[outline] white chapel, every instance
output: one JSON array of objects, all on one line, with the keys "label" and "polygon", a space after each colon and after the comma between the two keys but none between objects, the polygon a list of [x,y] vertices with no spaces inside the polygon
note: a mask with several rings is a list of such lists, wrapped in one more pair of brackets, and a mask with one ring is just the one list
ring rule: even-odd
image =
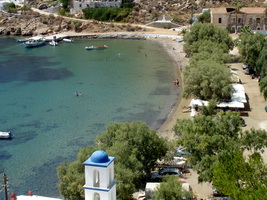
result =
[{"label": "white chapel", "polygon": [[116,182],[114,179],[114,161],[115,157],[112,157],[108,156],[106,152],[101,150],[98,150],[93,153],[89,159],[88,159],[84,162],[85,170],[85,183],[84,187],[85,193],[85,200],[116,200]]}]

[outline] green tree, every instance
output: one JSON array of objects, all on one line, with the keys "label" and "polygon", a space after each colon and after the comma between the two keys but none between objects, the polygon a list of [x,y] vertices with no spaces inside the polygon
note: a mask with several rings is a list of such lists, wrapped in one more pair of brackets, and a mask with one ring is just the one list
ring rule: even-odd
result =
[{"label": "green tree", "polygon": [[267,42],[265,42],[264,46],[261,51],[258,59],[256,62],[256,66],[255,69],[256,74],[260,74],[262,78],[266,76],[267,74]]},{"label": "green tree", "polygon": [[96,146],[89,146],[81,150],[78,154],[78,160],[71,163],[63,163],[58,168],[59,186],[61,194],[67,199],[74,200],[84,199],[84,193],[83,189],[84,181],[84,169],[83,162],[89,158],[96,149],[100,149],[105,151],[110,155],[116,157],[115,166],[115,178],[117,182],[117,199],[130,199],[135,189],[141,187],[141,180],[146,176],[145,172],[150,172],[156,165],[156,161],[164,156],[169,148],[166,140],[158,136],[155,131],[148,128],[148,126],[141,122],[136,121],[131,123],[111,123],[106,128],[106,132],[98,136],[95,141]]},{"label": "green tree", "polygon": [[153,196],[153,199],[158,200],[187,200],[192,199],[192,193],[187,191],[186,190],[182,188],[182,183],[177,180],[177,177],[171,176],[169,177],[167,177],[160,185],[155,192]]},{"label": "green tree", "polygon": [[264,35],[260,33],[253,34],[247,33],[245,33],[240,36],[238,44],[239,52],[241,56],[242,61],[247,64],[251,69],[256,70],[256,63],[263,48],[266,41],[265,37]]},{"label": "green tree", "polygon": [[165,139],[159,138],[155,131],[148,128],[148,126],[141,122],[136,121],[131,123],[124,123],[120,124],[116,123],[111,123],[107,128],[105,133],[97,137],[96,140],[99,145],[99,148],[103,149],[110,148],[119,142],[127,142],[129,146],[131,146],[132,151],[138,160],[142,163],[143,169],[147,174],[150,170],[155,168],[157,159],[164,157],[168,149],[167,143]]},{"label": "green tree", "polygon": [[210,23],[211,18],[210,11],[206,11],[202,13],[198,18],[198,20],[202,23]]},{"label": "green tree", "polygon": [[185,85],[184,90],[183,97],[187,98],[192,97],[201,98],[199,99],[206,100],[214,99],[217,100],[226,99],[230,99],[231,95],[232,89],[230,74],[230,70],[225,65],[217,63],[213,60],[199,60],[196,64],[188,66],[186,71],[184,75],[185,75],[185,82],[184,80]]},{"label": "green tree", "polygon": [[264,77],[264,79],[263,77],[259,83],[260,91],[262,94],[265,100],[267,99],[267,76]]},{"label": "green tree", "polygon": [[239,114],[235,112],[220,112],[213,116],[198,116],[191,120],[190,119],[184,120],[178,120],[174,128],[175,133],[179,135],[178,144],[184,147],[187,147],[189,152],[191,153],[190,162],[199,175],[199,182],[207,181],[211,182],[213,179],[213,169],[216,164],[223,161],[231,156],[236,152],[248,150],[248,151],[255,152],[262,151],[267,145],[265,138],[267,137],[266,131],[262,130],[256,130],[252,129],[249,131],[242,132],[240,128],[241,123],[239,119]]},{"label": "green tree", "polygon": [[70,0],[59,0],[60,3],[62,3],[63,8],[66,9],[68,8],[72,1]]},{"label": "green tree", "polygon": [[190,60],[190,64],[195,64],[200,60],[206,60],[211,59],[219,63],[226,63],[230,61],[231,59],[230,55],[229,54],[229,50],[226,44],[222,44],[210,41],[211,40],[200,40],[191,45],[191,54],[192,56]]},{"label": "green tree", "polygon": [[266,186],[267,179],[266,175],[267,171],[267,168],[263,161],[261,156],[257,153],[250,155],[246,159],[243,155],[242,151],[239,151],[227,157],[226,157],[216,164],[213,171],[214,173],[213,184],[218,190],[220,192],[231,197],[236,200],[244,200],[242,199],[252,200],[256,199],[259,200],[263,200],[267,198],[267,184]]},{"label": "green tree", "polygon": [[234,45],[234,44],[226,29],[223,29],[209,23],[203,23],[205,24],[200,23],[196,23],[191,27],[190,32],[188,32],[184,37],[185,44],[184,47],[184,51],[189,55],[191,55],[191,48],[194,43],[199,41],[202,40],[209,40],[213,42],[221,44],[225,44],[228,48],[228,50],[232,49]]}]

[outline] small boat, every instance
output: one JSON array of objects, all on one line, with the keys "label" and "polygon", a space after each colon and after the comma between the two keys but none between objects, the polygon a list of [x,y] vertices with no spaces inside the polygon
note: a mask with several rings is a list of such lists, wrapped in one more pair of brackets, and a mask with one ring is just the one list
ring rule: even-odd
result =
[{"label": "small boat", "polygon": [[108,47],[105,45],[103,46],[90,46],[84,48],[87,50],[98,50],[105,49]]},{"label": "small boat", "polygon": [[26,48],[37,47],[45,44],[45,39],[43,38],[39,38],[41,39],[30,39],[27,41],[22,44],[24,44]]},{"label": "small boat", "polygon": [[58,46],[58,43],[54,40],[53,40],[48,43],[52,46]]},{"label": "small boat", "polygon": [[23,43],[28,41],[30,39],[26,38],[21,38],[23,39],[17,39],[18,44],[19,43]]},{"label": "small boat", "polygon": [[10,133],[12,132],[0,132],[0,139],[10,139],[14,136]]},{"label": "small boat", "polygon": [[72,43],[74,41],[71,39],[64,38],[63,41],[66,42]]}]

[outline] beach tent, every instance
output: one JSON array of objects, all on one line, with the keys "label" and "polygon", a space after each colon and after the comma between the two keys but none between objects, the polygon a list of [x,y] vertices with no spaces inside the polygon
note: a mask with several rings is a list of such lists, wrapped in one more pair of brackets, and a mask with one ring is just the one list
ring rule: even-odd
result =
[{"label": "beach tent", "polygon": [[244,108],[244,103],[236,101],[233,101],[229,102],[222,102],[218,104],[217,103],[217,107],[222,108],[227,108],[225,107],[234,108]]},{"label": "beach tent", "polygon": [[241,84],[233,84],[233,86],[234,92],[233,92],[231,100],[234,102],[240,102],[245,103],[247,102],[245,92],[244,86]]},{"label": "beach tent", "polygon": [[208,101],[206,101],[198,99],[192,99],[190,103],[190,107],[191,105],[192,109],[194,105],[202,106],[204,104],[206,107],[208,105]]}]

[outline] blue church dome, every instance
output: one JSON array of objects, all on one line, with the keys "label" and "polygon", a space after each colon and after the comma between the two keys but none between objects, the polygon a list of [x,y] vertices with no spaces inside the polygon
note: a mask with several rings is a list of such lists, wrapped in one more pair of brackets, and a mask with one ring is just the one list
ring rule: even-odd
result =
[{"label": "blue church dome", "polygon": [[102,150],[97,150],[99,151],[96,151],[92,154],[90,158],[92,162],[97,163],[105,163],[110,161],[110,160],[106,152]]}]

